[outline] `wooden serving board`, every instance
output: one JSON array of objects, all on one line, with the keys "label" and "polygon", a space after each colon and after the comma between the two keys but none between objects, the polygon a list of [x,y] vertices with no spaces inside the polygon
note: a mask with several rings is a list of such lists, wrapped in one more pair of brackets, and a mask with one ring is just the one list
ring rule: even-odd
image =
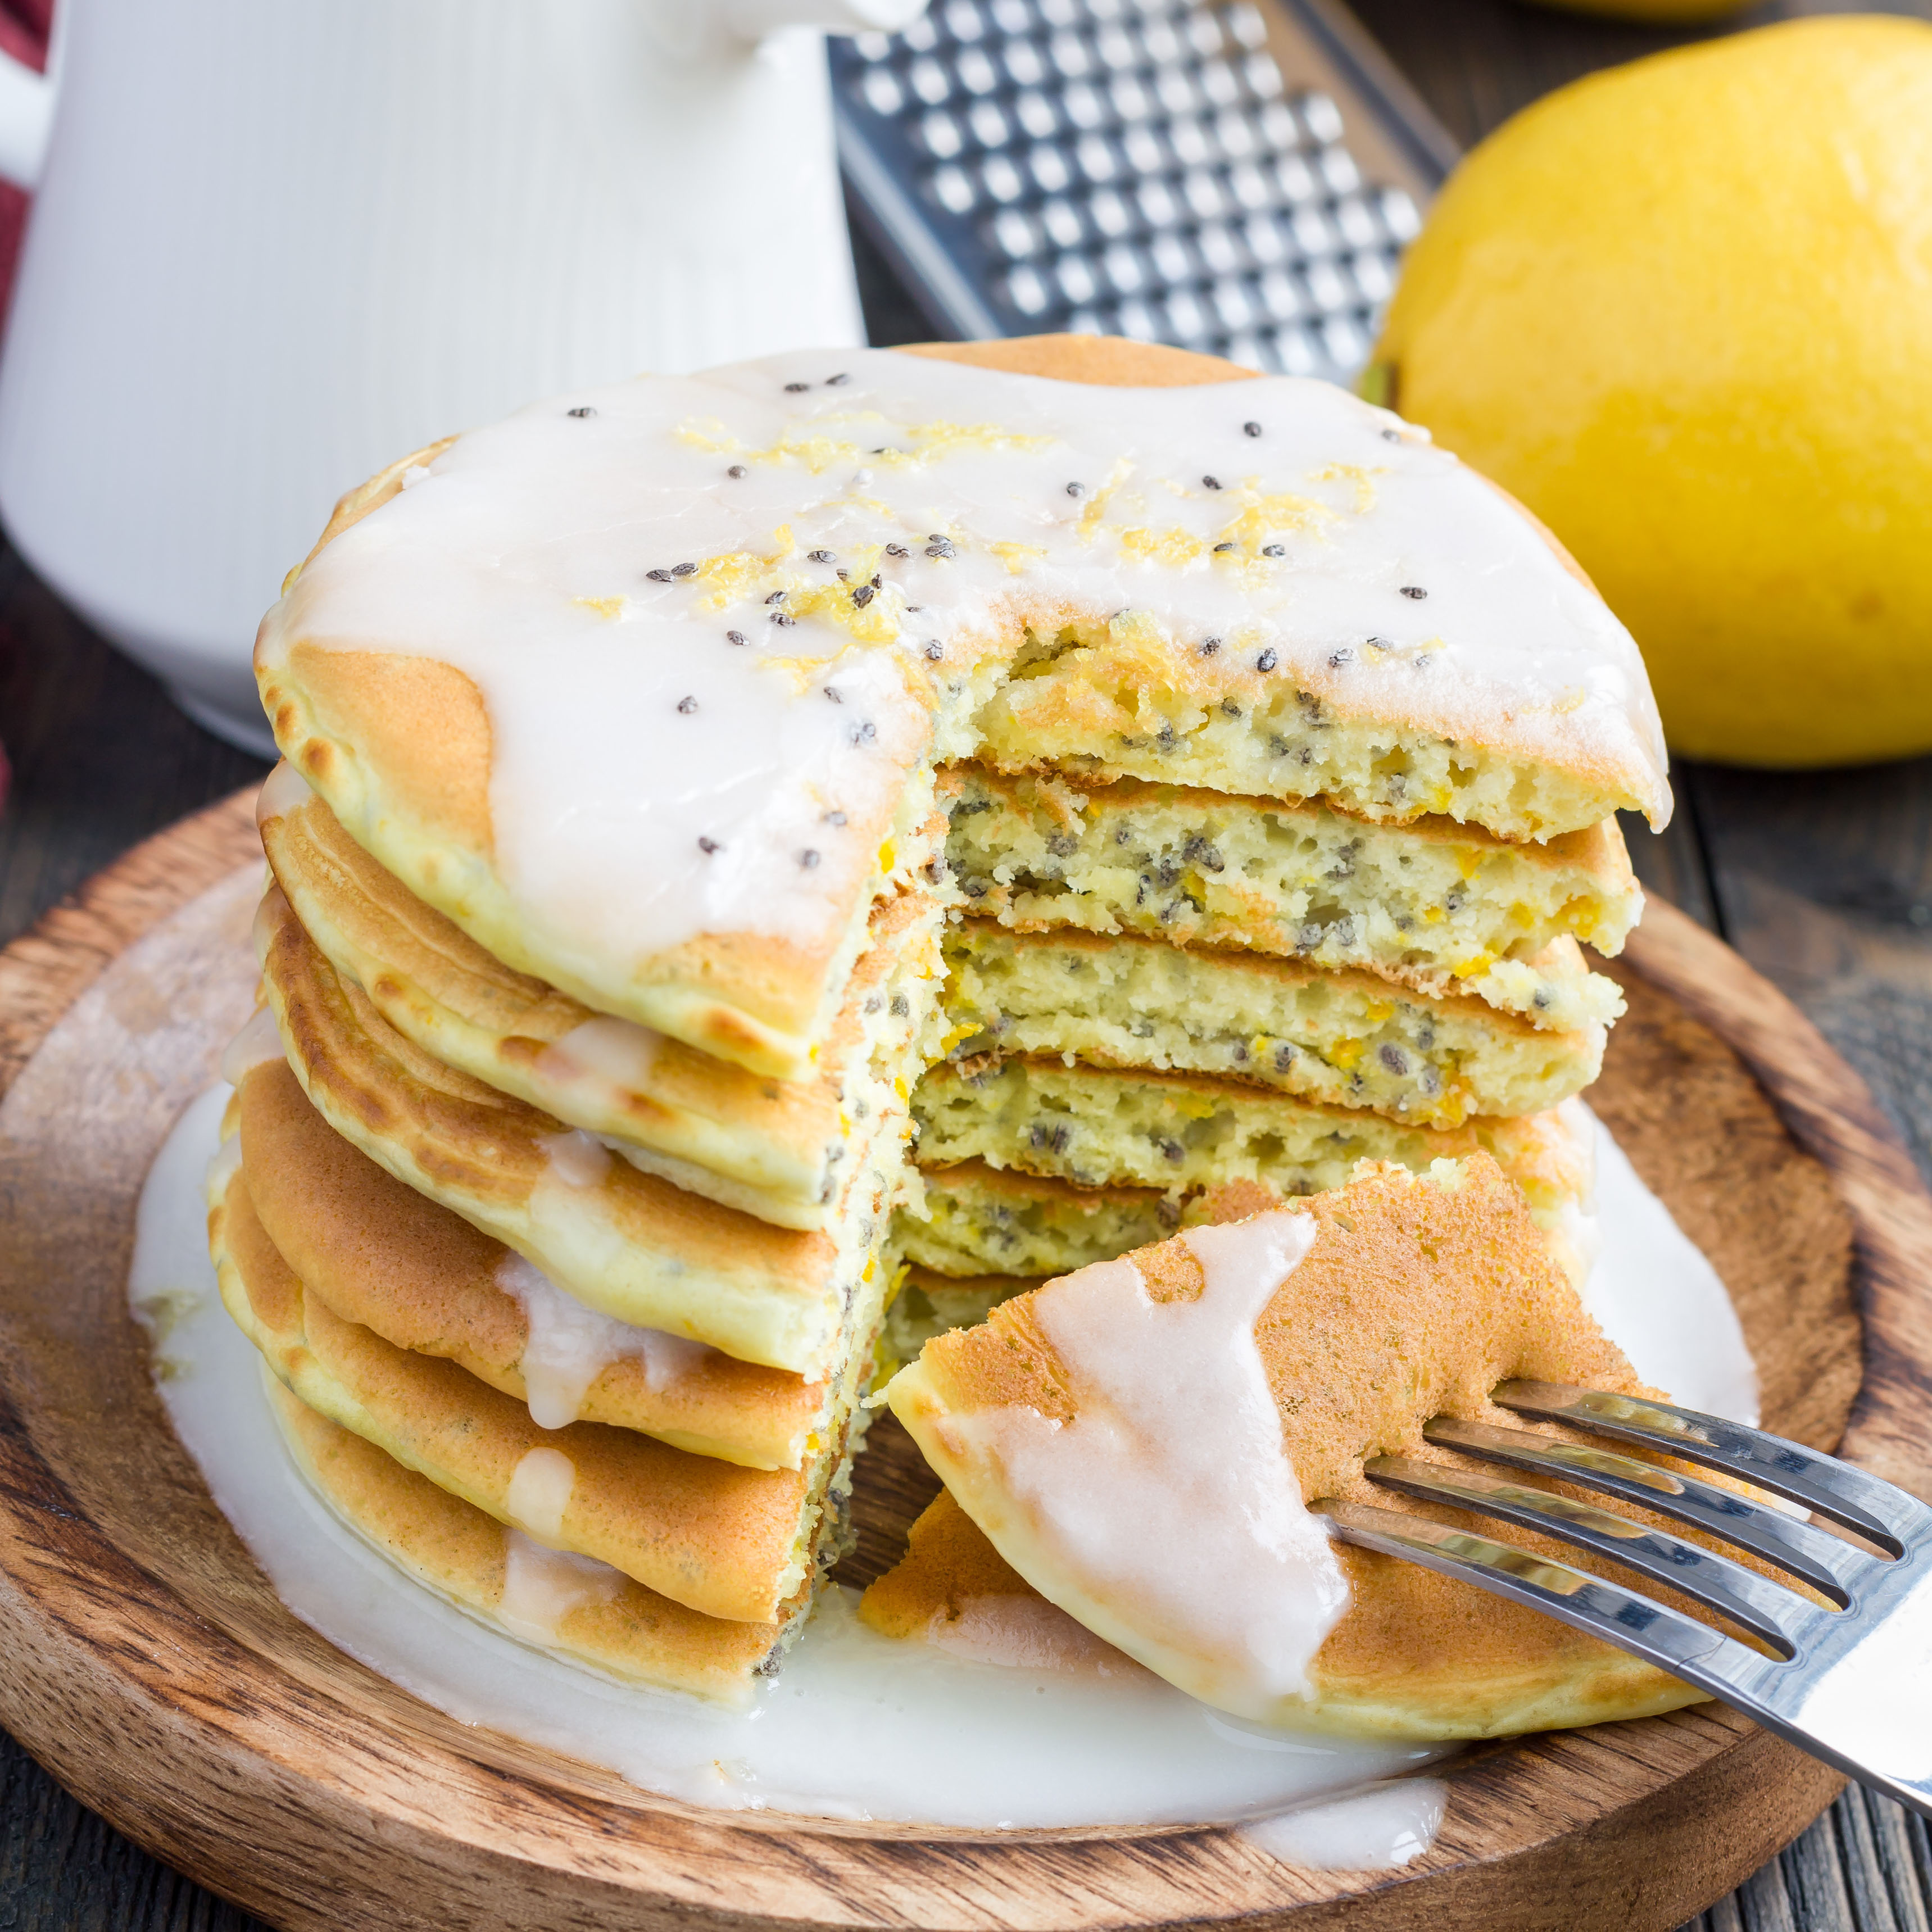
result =
[{"label": "wooden serving board", "polygon": [[[1729,1889],[1799,1831],[1835,1792],[1838,1777],[1716,1706],[1474,1750],[1450,1765],[1448,1817],[1433,1850],[1400,1873],[1319,1874],[1280,1864],[1219,1828],[989,1834],[712,1813],[646,1795],[604,1772],[444,1718],[338,1652],[283,1610],[170,1432],[124,1298],[136,1196],[149,1160],[247,1009],[246,888],[221,885],[258,854],[247,798],[235,798],[140,846],[0,956],[0,1719],[64,1785],[156,1855],[278,1925],[290,1928],[1095,1928],[1226,1922],[1394,1932],[1666,1932]],[[1642,1173],[1725,1276],[1760,1365],[1767,1423],[1932,1492],[1932,1202],[1862,1084],[1788,1001],[1718,942],[1666,906],[1654,906],[1626,958],[1630,1006],[1593,1100]],[[900,1529],[932,1487],[906,1444],[886,1431],[862,1462],[856,1579],[890,1560]]]}]

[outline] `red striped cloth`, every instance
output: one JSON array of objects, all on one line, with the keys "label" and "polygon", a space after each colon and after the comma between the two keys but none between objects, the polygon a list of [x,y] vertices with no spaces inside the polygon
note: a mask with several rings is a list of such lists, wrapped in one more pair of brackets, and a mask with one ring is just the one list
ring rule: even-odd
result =
[{"label": "red striped cloth", "polygon": [[[0,50],[39,69],[44,69],[53,0],[0,0]],[[28,197],[9,184],[0,183],[0,314],[4,314],[28,204]]]}]

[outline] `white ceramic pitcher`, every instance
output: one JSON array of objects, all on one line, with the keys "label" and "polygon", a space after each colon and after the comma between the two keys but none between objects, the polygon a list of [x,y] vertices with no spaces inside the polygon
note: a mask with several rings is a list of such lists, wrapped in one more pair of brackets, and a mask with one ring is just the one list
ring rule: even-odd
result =
[{"label": "white ceramic pitcher", "polygon": [[36,190],[0,368],[0,516],[26,560],[96,627],[163,678],[189,712],[231,740],[267,748],[248,661],[256,622],[344,490],[400,452],[562,388],[862,336],[838,180],[822,43],[816,31],[903,26],[925,0],[64,0],[48,82],[10,62],[0,68],[0,172]]}]

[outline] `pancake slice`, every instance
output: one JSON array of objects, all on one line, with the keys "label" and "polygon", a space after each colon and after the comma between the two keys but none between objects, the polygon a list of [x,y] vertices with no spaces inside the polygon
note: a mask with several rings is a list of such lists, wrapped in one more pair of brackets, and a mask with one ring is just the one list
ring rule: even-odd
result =
[{"label": "pancake slice", "polygon": [[[982,1326],[940,1336],[890,1385],[890,1406],[1011,1574],[1138,1662],[1216,1707],[1255,1720],[1422,1738],[1480,1736],[1654,1712],[1698,1700],[1700,1693],[1550,1619],[1408,1564],[1328,1544],[1304,1504],[1327,1496],[1388,1501],[1362,1477],[1363,1462],[1380,1453],[1444,1458],[1422,1441],[1422,1424],[1438,1414],[1522,1426],[1488,1402],[1497,1382],[1517,1376],[1649,1394],[1548,1258],[1520,1194],[1484,1155],[1417,1175],[1390,1166],[1365,1166],[1346,1189],[1239,1222],[1190,1232],[1004,1303]],[[938,1505],[904,1564],[868,1592],[864,1615],[892,1634],[922,1634],[977,1597],[1021,1594]]]},{"label": "pancake slice", "polygon": [[1414,1168],[1480,1149],[1492,1152],[1540,1210],[1558,1214],[1588,1196],[1592,1168],[1588,1124],[1577,1102],[1522,1119],[1474,1118],[1450,1130],[1411,1124],[1362,1110],[1334,1108],[1210,1076],[1063,1065],[1059,1060],[1018,1055],[962,1067],[941,1064],[928,1070],[914,1094],[922,1168],[944,1168],[970,1160],[1094,1188],[1150,1188],[1174,1198],[1237,1182],[1258,1184],[1282,1195],[1313,1192],[1342,1185],[1358,1160],[1392,1160]]},{"label": "pancake slice", "polygon": [[1594,1022],[1568,1033],[1542,1028],[1469,998],[1423,996],[1365,973],[1322,968],[1248,952],[1180,947],[1152,938],[1078,932],[1015,932],[990,920],[968,919],[947,931],[945,1006],[952,1058],[962,1061],[990,1052],[1076,1060],[1097,1066],[1209,1073],[1335,1106],[1366,1108],[1410,1121],[1453,1127],[1472,1114],[1515,1116],[1545,1111],[1582,1090],[1600,1071],[1606,1030]]},{"label": "pancake slice", "polygon": [[1623,1004],[1613,982],[1586,971],[1576,942],[1616,954],[1642,904],[1615,820],[1539,844],[1510,843],[1452,820],[1426,818],[1396,828],[1347,814],[1319,800],[1284,802],[1127,778],[1105,784],[1042,773],[1003,775],[969,763],[940,773],[940,802],[949,815],[946,861],[952,884],[970,912],[1023,931],[1070,926],[1097,933],[1133,932],[1177,945],[1244,948],[1317,966],[1371,972],[1434,998],[1460,992],[1540,1025],[1568,1031],[1615,1019]]},{"label": "pancake slice", "polygon": [[210,1241],[225,1305],[276,1375],[303,1402],[478,1509],[548,1546],[594,1558],[705,1616],[764,1625],[780,1623],[810,1597],[818,1546],[836,1548],[839,1513],[827,1497],[844,1460],[842,1441],[805,1471],[754,1471],[682,1452],[641,1436],[588,1422],[544,1431],[521,1405],[488,1388],[453,1363],[401,1351],[314,1299],[266,1235],[253,1208],[244,1163],[215,1174],[211,1187]]},{"label": "pancake slice", "polygon": [[707,1617],[592,1560],[550,1550],[390,1458],[374,1444],[308,1407],[279,1382],[271,1381],[270,1400],[296,1466],[309,1484],[346,1525],[415,1580],[506,1634],[622,1680],[695,1694],[734,1707],[743,1707],[802,1620],[794,1616],[782,1628]]},{"label": "pancake slice", "polygon": [[940,973],[930,901],[923,894],[896,894],[874,910],[871,937],[813,1074],[800,1082],[778,1081],[623,1019],[595,1012],[554,987],[507,967],[384,869],[347,834],[324,803],[284,764],[263,788],[257,818],[274,876],[303,928],[341,976],[356,982],[386,1020],[428,1055],[607,1141],[625,1158],[691,1192],[784,1227],[821,1229],[839,1194],[838,1170],[854,1125],[896,1108],[892,1084],[929,1015]]},{"label": "pancake slice", "polygon": [[429,1057],[389,1026],[357,986],[338,976],[278,893],[270,895],[256,922],[256,943],[268,1000],[296,1078],[330,1126],[392,1174],[523,1255],[568,1294],[623,1322],[703,1342],[734,1357],[817,1379],[831,1375],[876,1324],[885,1286],[879,1257],[891,1179],[880,1162],[899,1161],[899,1123],[872,1120],[873,1147],[856,1142],[845,1166],[838,1220],[823,1234],[784,1229],[704,1199],[613,1156],[598,1140]]},{"label": "pancake slice", "polygon": [[545,1427],[582,1419],[650,1435],[681,1449],[758,1468],[799,1468],[838,1432],[837,1385],[740,1361],[697,1343],[645,1330],[627,1330],[566,1298],[520,1256],[392,1176],[326,1125],[284,1061],[278,1058],[244,1072],[238,1088],[238,1126],[252,1204],[268,1236],[314,1299],[341,1320],[366,1328],[398,1348],[448,1360],[527,1407]]}]

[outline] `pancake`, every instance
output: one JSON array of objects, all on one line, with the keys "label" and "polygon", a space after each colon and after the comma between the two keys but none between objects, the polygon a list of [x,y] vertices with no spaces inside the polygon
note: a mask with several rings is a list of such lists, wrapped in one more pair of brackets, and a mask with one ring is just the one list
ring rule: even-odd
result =
[{"label": "pancake", "polygon": [[1062,338],[982,356],[799,353],[686,378],[654,377],[548,404],[398,463],[347,499],[261,628],[256,660],[265,706],[284,754],[379,863],[513,970],[758,1072],[802,1078],[839,1012],[874,899],[927,864],[934,766],[974,757],[1007,772],[1054,766],[1087,780],[1132,777],[1280,801],[1316,797],[1388,824],[1444,816],[1516,842],[1580,832],[1624,808],[1668,813],[1660,737],[1636,647],[1570,561],[1528,516],[1414,430],[1330,386]]},{"label": "pancake", "polygon": [[309,1408],[277,1382],[270,1395],[284,1438],[303,1477],[341,1520],[416,1581],[509,1635],[623,1680],[686,1692],[742,1708],[803,1622],[795,1616],[776,1632],[770,1625],[710,1618],[657,1594],[609,1567],[550,1550],[393,1460],[371,1444]]},{"label": "pancake", "polygon": [[[1366,1166],[1346,1189],[1231,1226],[1186,1234],[1004,1303],[982,1326],[938,1338],[890,1384],[890,1402],[983,1541],[942,1503],[922,1520],[906,1561],[868,1591],[861,1614],[887,1634],[922,1636],[979,1601],[1040,1593],[1101,1637],[1191,1694],[1245,1718],[1418,1740],[1474,1738],[1653,1714],[1700,1700],[1701,1694],[1550,1618],[1408,1564],[1329,1543],[1294,1505],[1331,1496],[1390,1504],[1360,1473],[1376,1454],[1451,1460],[1422,1442],[1423,1422],[1438,1414],[1522,1427],[1487,1400],[1497,1382],[1517,1376],[1650,1395],[1550,1262],[1519,1194],[1484,1155],[1415,1175],[1390,1166]],[[1266,1542],[1273,1518],[1227,1533],[1251,1476],[1261,1504],[1288,1510],[1311,1538],[1309,1574],[1330,1565],[1346,1590],[1300,1627],[1260,1606],[1252,1628],[1307,1642],[1306,1670],[1240,1648],[1250,1592],[1298,1571]],[[1206,1472],[1223,1492],[1198,1544],[1185,1526],[1192,1491],[1168,1474],[1168,1460],[1183,1476]],[[1090,1411],[1103,1432],[1140,1430],[1125,1460],[1085,1433],[1086,1448],[1056,1462]],[[1174,1391],[1148,1414],[1123,1410],[1121,1390],[1172,1375]],[[1238,1440],[1252,1442],[1252,1468],[1228,1466],[1216,1452]],[[1252,1375],[1265,1413],[1243,1417]],[[1300,1494],[1272,1502],[1266,1486],[1278,1480]]]},{"label": "pancake", "polygon": [[1599,1072],[1606,1034],[1600,1023],[1558,1033],[1464,997],[1428,998],[1361,971],[1331,970],[1252,952],[1172,945],[1151,938],[1076,932],[1016,932],[988,920],[968,919],[949,928],[944,947],[949,970],[944,1002],[952,1057],[962,1061],[991,1052],[1218,1076],[1330,1105],[1363,1108],[1428,1125],[1454,1126],[1472,1114],[1514,1116],[1545,1111],[1582,1090]]},{"label": "pancake", "polygon": [[959,1279],[939,1274],[913,1264],[902,1269],[898,1283],[889,1305],[875,1352],[875,1374],[882,1380],[917,1355],[927,1341],[950,1330],[978,1325],[1002,1302],[1040,1285],[1038,1279],[998,1274]]},{"label": "pancake", "polygon": [[278,1059],[248,1069],[238,1082],[238,1124],[252,1204],[268,1238],[302,1281],[309,1298],[400,1349],[448,1360],[527,1407],[546,1427],[580,1419],[639,1432],[692,1452],[756,1468],[798,1469],[842,1427],[832,1381],[810,1382],[649,1330],[624,1328],[568,1300],[519,1255],[397,1180],[331,1130],[308,1101],[286,1063]]},{"label": "pancake", "polygon": [[522,1405],[486,1386],[453,1363],[399,1350],[361,1326],[342,1321],[310,1294],[264,1232],[253,1207],[242,1162],[220,1162],[211,1177],[210,1241],[225,1305],[278,1378],[307,1406],[476,1508],[548,1545],[605,1563],[652,1590],[712,1618],[771,1626],[808,1600],[819,1546],[836,1555],[840,1524],[829,1495],[844,1466],[844,1442],[823,1450],[808,1471],[756,1471],[680,1451],[643,1436],[588,1422],[543,1430]]},{"label": "pancake", "polygon": [[408,891],[346,835],[323,802],[284,764],[262,788],[257,819],[274,878],[305,932],[341,976],[353,981],[391,1025],[429,1056],[605,1140],[633,1164],[694,1192],[781,1226],[816,1230],[825,1226],[854,1124],[898,1108],[891,1086],[929,1015],[940,970],[926,896],[898,894],[874,910],[871,937],[812,1077],[779,1082],[624,1020],[594,1012],[556,988],[503,965],[445,916]]},{"label": "pancake", "polygon": [[1100,785],[1045,775],[1006,776],[967,764],[940,774],[940,801],[950,815],[945,856],[952,884],[970,911],[1022,931],[1071,926],[1097,932],[1135,932],[1181,946],[1241,946],[1331,968],[1358,968],[1436,997],[1459,992],[1541,1025],[1568,1030],[1614,1019],[1622,1007],[1614,982],[1587,971],[1576,941],[1616,955],[1642,902],[1615,820],[1537,844],[1514,844],[1438,818],[1394,829],[1337,812],[1318,800],[1286,803],[1126,779]]},{"label": "pancake", "polygon": [[928,1070],[913,1096],[922,1168],[946,1168],[967,1161],[1065,1180],[1083,1187],[1153,1189],[1172,1197],[1238,1182],[1258,1184],[1286,1196],[1340,1186],[1359,1160],[1392,1160],[1414,1168],[1479,1149],[1492,1153],[1540,1210],[1559,1213],[1588,1197],[1592,1169],[1586,1124],[1567,1106],[1522,1119],[1470,1118],[1454,1129],[1425,1128],[1360,1110],[1324,1106],[1240,1082],[1197,1075],[1066,1066],[1058,1060],[1017,1056],[962,1068],[943,1064]]},{"label": "pancake", "polygon": [[[846,1164],[838,1216],[824,1233],[787,1230],[713,1203],[612,1156],[597,1139],[424,1054],[386,1022],[357,986],[338,976],[277,892],[269,894],[256,923],[264,987],[291,1066],[311,1102],[337,1132],[395,1177],[521,1254],[569,1295],[622,1322],[705,1342],[738,1358],[817,1379],[832,1373],[876,1324],[885,1286],[879,1258],[891,1183],[860,1143]],[[880,1154],[898,1166],[899,1126],[874,1123],[889,1145]]]}]

